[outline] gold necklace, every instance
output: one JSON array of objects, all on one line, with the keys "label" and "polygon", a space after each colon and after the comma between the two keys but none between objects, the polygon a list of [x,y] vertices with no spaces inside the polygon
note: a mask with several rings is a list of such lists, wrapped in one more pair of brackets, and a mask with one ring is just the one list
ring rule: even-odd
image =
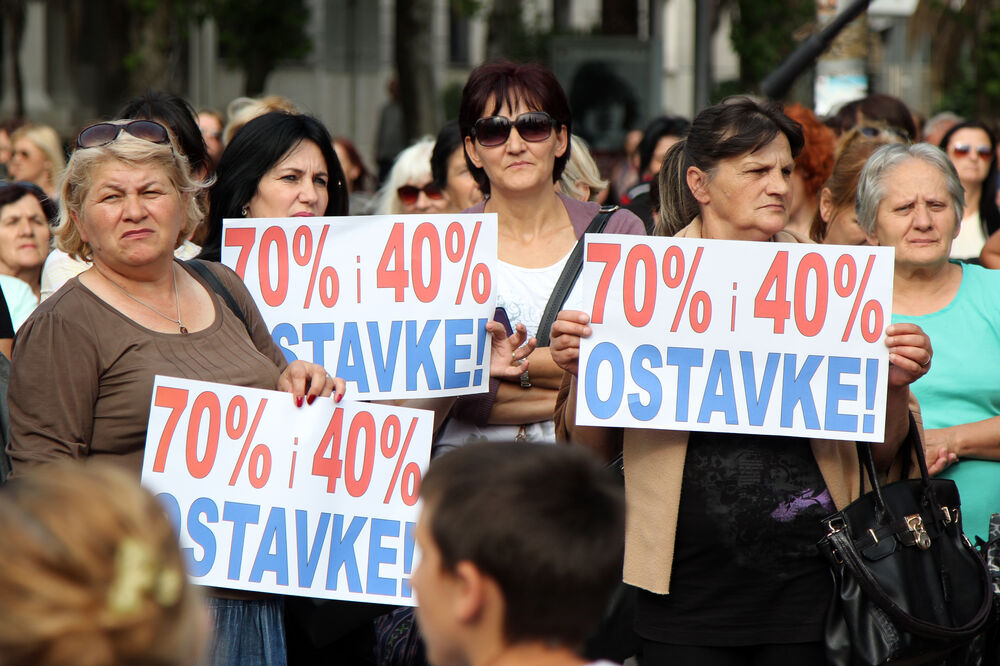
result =
[{"label": "gold necklace", "polygon": [[124,294],[128,298],[145,307],[162,317],[178,325],[181,334],[186,335],[189,333],[188,329],[181,323],[179,301],[176,282],[176,273],[172,263],[171,270],[173,281],[173,290],[175,299],[176,311],[176,319],[165,314],[154,307],[144,302],[131,294],[116,282],[112,280],[99,269],[95,263],[93,265],[96,271],[106,280]]}]

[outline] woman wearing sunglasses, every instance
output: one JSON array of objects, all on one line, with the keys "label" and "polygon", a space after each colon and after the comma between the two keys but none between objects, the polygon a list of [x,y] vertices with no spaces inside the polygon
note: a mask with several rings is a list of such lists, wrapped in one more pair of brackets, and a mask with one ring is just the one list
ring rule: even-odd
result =
[{"label": "woman wearing sunglasses", "polygon": [[[73,257],[93,261],[90,268],[68,282],[33,313],[18,335],[9,388],[12,439],[8,449],[15,474],[31,474],[33,465],[64,458],[106,460],[132,470],[138,478],[141,469],[154,374],[288,391],[300,407],[320,396],[343,396],[345,383],[328,375],[321,366],[301,361],[287,363],[240,278],[220,264],[206,264],[240,307],[245,323],[191,266],[175,260],[174,250],[204,215],[196,194],[203,185],[192,178],[186,161],[162,124],[148,120],[102,122],[81,131],[62,186],[57,244]],[[248,599],[220,589],[209,603],[215,619],[214,664],[285,664],[283,601],[273,597]]]},{"label": "woman wearing sunglasses", "polygon": [[[579,201],[556,192],[555,187],[570,157],[571,116],[567,97],[553,74],[539,65],[496,62],[482,65],[471,73],[463,91],[459,119],[468,165],[487,200],[468,210],[474,213],[497,213],[499,223],[497,289],[497,306],[504,309],[510,322],[523,323],[530,338],[535,336],[548,301],[573,248],[599,210],[597,203]],[[531,353],[531,371],[511,380],[493,381],[490,394],[459,399],[438,441],[438,447],[452,447],[482,438],[554,442],[553,409],[563,373],[544,346]],[[606,233],[645,234],[641,220],[629,211],[619,210],[612,215],[605,228]],[[574,303],[582,298],[571,291],[567,300]]]},{"label": "woman wearing sunglasses", "polygon": [[942,137],[939,147],[946,152],[956,169],[965,192],[964,206],[965,214],[961,222],[959,233],[952,244],[951,257],[957,259],[978,259],[987,239],[1000,228],[1000,213],[996,201],[997,171],[994,153],[996,142],[993,133],[985,124],[975,121],[967,121],[955,125]]},{"label": "woman wearing sunglasses", "polygon": [[429,137],[424,137],[398,154],[384,184],[377,194],[374,212],[381,215],[443,213],[449,211],[449,203],[442,188],[434,181],[431,165],[431,157],[435,141]]}]

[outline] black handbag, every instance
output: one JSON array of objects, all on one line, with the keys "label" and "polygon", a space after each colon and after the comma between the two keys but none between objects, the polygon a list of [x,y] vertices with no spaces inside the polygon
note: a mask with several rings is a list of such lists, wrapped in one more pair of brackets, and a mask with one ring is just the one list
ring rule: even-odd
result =
[{"label": "black handbag", "polygon": [[929,477],[922,445],[911,417],[911,434],[904,445],[915,450],[922,477],[880,486],[869,444],[858,444],[863,491],[866,474],[873,490],[825,520],[830,532],[817,545],[831,565],[835,587],[826,627],[827,659],[832,666],[874,666],[882,664],[941,664],[948,655],[960,650],[985,629],[991,615],[992,599],[990,581],[984,562],[963,534],[958,490],[952,480]]}]

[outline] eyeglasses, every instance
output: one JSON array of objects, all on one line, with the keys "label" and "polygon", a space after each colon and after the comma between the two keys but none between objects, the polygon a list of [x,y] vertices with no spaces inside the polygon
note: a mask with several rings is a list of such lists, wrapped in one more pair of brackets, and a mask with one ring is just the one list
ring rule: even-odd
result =
[{"label": "eyeglasses", "polygon": [[104,122],[92,125],[82,130],[78,136],[76,144],[78,148],[92,148],[106,145],[116,140],[122,131],[137,138],[158,144],[166,144],[170,142],[169,132],[161,123],[151,120],[141,119],[122,124]]},{"label": "eyeglasses", "polygon": [[402,186],[397,189],[397,194],[400,200],[406,205],[411,205],[417,202],[422,191],[429,199],[439,200],[443,198],[444,194],[440,187],[432,181],[422,187],[418,187],[411,185],[406,185]]},{"label": "eyeglasses", "polygon": [[539,111],[522,113],[513,121],[503,116],[494,116],[478,119],[471,130],[471,136],[479,141],[480,145],[487,147],[492,147],[502,145],[508,140],[512,126],[517,129],[519,135],[524,141],[533,142],[541,142],[548,139],[556,122],[549,114]]},{"label": "eyeglasses", "polygon": [[[964,157],[973,152],[973,148],[968,144],[956,144],[951,148],[951,152],[958,157]],[[980,158],[987,160],[991,159],[993,150],[987,145],[980,145],[975,148],[975,154]]]}]

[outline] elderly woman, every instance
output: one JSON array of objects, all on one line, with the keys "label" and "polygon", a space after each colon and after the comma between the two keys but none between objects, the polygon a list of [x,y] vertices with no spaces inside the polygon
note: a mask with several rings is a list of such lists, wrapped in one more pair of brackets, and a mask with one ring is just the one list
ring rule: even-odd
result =
[{"label": "elderly woman", "polygon": [[348,211],[346,180],[326,129],[317,119],[306,115],[281,112],[271,112],[254,118],[245,124],[228,145],[216,169],[216,180],[209,193],[208,233],[199,258],[219,261],[221,252],[223,218],[260,217],[333,216],[346,215]]},{"label": "elderly woman", "polygon": [[960,175],[942,151],[928,144],[884,146],[872,156],[861,175],[858,190],[858,221],[876,244],[895,247],[893,321],[920,325],[934,343],[934,363],[912,388],[921,405],[925,434],[927,459],[937,469],[948,467],[940,475],[955,480],[962,498],[963,525],[968,536],[986,538],[990,514],[1000,511],[1000,385],[995,372],[1000,359],[1000,309],[996,303],[1000,288],[1000,273],[949,259],[952,243],[958,234],[965,203]]},{"label": "elderly woman", "polygon": [[[860,477],[856,447],[838,441],[729,433],[684,432],[576,426],[576,374],[580,337],[591,334],[586,313],[563,311],[552,328],[552,357],[568,371],[555,416],[561,437],[610,457],[624,448],[625,489],[628,506],[625,581],[640,588],[635,619],[647,663],[685,665],[824,664],[824,614],[832,592],[828,567],[814,547],[824,533],[820,520],[857,497]],[[676,236],[748,242],[801,242],[801,237],[785,232],[793,159],[803,145],[801,128],[773,105],[736,97],[699,113],[686,138],[669,152],[660,176],[661,214],[667,230],[683,224]],[[923,373],[931,355],[928,341],[914,325],[898,325],[887,330],[890,363],[885,445],[872,448],[880,468],[888,470],[909,430],[908,384]],[[784,511],[791,501],[798,508],[790,515]],[[777,483],[773,470],[782,470]]]},{"label": "elderly woman", "polygon": [[429,137],[424,137],[398,154],[394,162],[384,184],[377,194],[374,210],[375,214],[384,215],[434,213],[443,213],[451,210],[451,204],[441,187],[434,179],[431,167],[431,157],[434,147],[434,141]]},{"label": "elderly woman", "polygon": [[[319,396],[343,395],[345,383],[328,375],[321,366],[300,361],[288,365],[238,276],[219,264],[207,266],[238,306],[239,314],[189,265],[175,261],[174,250],[203,216],[196,194],[201,184],[192,179],[187,162],[162,124],[148,120],[102,122],[81,131],[63,183],[57,244],[71,256],[92,261],[92,267],[70,280],[35,312],[17,336],[8,400],[11,417],[11,441],[8,447],[14,474],[28,474],[32,465],[66,457],[105,460],[128,468],[137,478],[141,469],[153,383],[156,374],[290,392],[299,407]],[[220,590],[211,600],[215,619],[215,664],[254,663],[243,650],[270,655],[266,663],[283,664],[285,651],[281,598],[221,598],[228,593]]]},{"label": "elderly woman", "polygon": [[58,135],[54,129],[45,125],[25,125],[14,132],[11,138],[12,144],[12,155],[8,168],[12,180],[28,181],[40,186],[49,198],[55,198],[59,187],[59,181],[65,162],[62,146]]},{"label": "elderly woman", "polygon": [[[539,65],[499,62],[482,65],[472,72],[463,91],[459,117],[468,166],[488,199],[470,210],[475,213],[497,213],[499,225],[498,251],[499,265],[496,276],[497,302],[512,322],[524,323],[528,335],[534,338],[549,300],[573,248],[599,210],[597,203],[579,201],[558,193],[555,189],[570,155],[571,116],[567,97],[553,74]],[[547,443],[555,442],[552,414],[563,371],[554,363],[547,347],[539,347],[532,355],[530,375],[493,382],[492,391],[484,397],[460,398],[438,441],[439,446],[455,446],[480,439],[524,440]],[[608,220],[605,232],[643,234],[641,221],[628,211],[618,210]],[[569,292],[570,303],[579,297]]]},{"label": "elderly woman", "polygon": [[57,209],[49,197],[36,185],[26,182],[0,184],[0,274],[17,277],[31,287],[37,303],[39,294],[42,268],[50,248],[50,224],[56,219]]}]

